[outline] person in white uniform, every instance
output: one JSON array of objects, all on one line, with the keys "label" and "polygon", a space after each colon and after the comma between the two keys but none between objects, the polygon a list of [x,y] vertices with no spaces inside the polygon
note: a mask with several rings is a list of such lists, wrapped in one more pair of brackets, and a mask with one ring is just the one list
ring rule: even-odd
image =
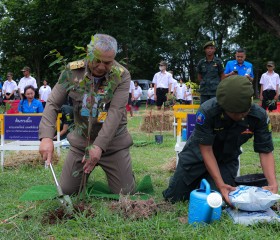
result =
[{"label": "person in white uniform", "polygon": [[178,85],[177,83],[176,94],[176,101],[180,103],[180,104],[184,104],[185,102],[186,86],[183,82],[182,78],[180,78]]},{"label": "person in white uniform", "polygon": [[9,72],[7,74],[7,79],[4,83],[2,90],[3,94],[3,99],[6,100],[12,100],[16,97],[14,96],[16,91],[17,91],[17,85],[15,81],[13,79],[13,73]]},{"label": "person in white uniform", "polygon": [[39,92],[39,97],[42,102],[43,100],[42,105],[43,103],[43,107],[45,107],[49,94],[50,96],[51,91],[51,87],[48,85],[47,84],[47,80],[44,80],[43,82],[43,86],[40,87]]},{"label": "person in white uniform", "polygon": [[36,90],[38,88],[37,85],[36,79],[31,76],[30,73],[31,70],[30,67],[25,66],[21,71],[23,72],[24,77],[20,79],[18,86],[18,90],[21,101],[24,97],[24,88],[29,85],[33,86]]},{"label": "person in white uniform", "polygon": [[135,107],[135,111],[138,111],[141,104],[141,101],[142,89],[139,85],[139,83],[140,82],[136,81],[134,83],[135,88],[134,89],[133,98],[132,96],[133,102],[133,106]]},{"label": "person in white uniform", "polygon": [[192,104],[193,100],[192,94],[192,90],[189,85],[188,87],[187,85],[185,95],[185,103],[189,105]]},{"label": "person in white uniform", "polygon": [[168,72],[166,71],[167,67],[167,63],[164,61],[162,61],[159,63],[160,67],[159,65],[160,72],[158,72],[155,74],[152,82],[154,83],[154,96],[158,110],[160,110],[162,106],[167,100],[166,94],[169,93],[170,93],[171,85],[173,80],[172,75]]},{"label": "person in white uniform", "polygon": [[148,90],[147,95],[147,105],[150,106],[154,105],[155,102],[154,97],[154,85],[151,83]]},{"label": "person in white uniform", "polygon": [[177,80],[173,78],[173,71],[168,71],[172,76],[172,81],[171,85],[170,92],[175,95],[177,84]]},{"label": "person in white uniform", "polygon": [[267,72],[263,74],[262,75],[260,81],[261,86],[260,93],[260,99],[262,102],[262,108],[267,109],[267,107],[270,112],[273,110],[277,109],[277,102],[279,95],[279,82],[280,84],[279,74],[278,74],[274,72],[275,64],[273,61],[268,61],[267,64]]}]

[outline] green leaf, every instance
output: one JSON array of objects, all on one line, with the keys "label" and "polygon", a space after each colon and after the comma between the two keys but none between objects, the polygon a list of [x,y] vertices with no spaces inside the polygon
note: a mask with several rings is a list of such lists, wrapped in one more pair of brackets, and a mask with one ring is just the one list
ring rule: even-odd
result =
[{"label": "green leaf", "polygon": [[39,186],[34,186],[32,187],[23,194],[19,199],[21,201],[34,201],[51,199],[55,198],[57,195],[57,191],[55,186],[53,185],[37,185]]},{"label": "green leaf", "polygon": [[85,48],[84,47],[76,46],[75,47],[76,49],[85,51]]},{"label": "green leaf", "polygon": [[56,64],[61,63],[61,61],[63,58],[63,56],[59,56],[61,57],[57,57],[59,58],[57,59],[51,63],[50,62],[49,67],[51,67]]}]

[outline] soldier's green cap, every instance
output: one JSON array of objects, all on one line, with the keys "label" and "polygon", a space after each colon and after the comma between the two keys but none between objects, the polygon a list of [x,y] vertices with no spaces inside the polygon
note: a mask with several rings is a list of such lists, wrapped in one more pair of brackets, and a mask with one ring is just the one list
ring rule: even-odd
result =
[{"label": "soldier's green cap", "polygon": [[216,93],[217,101],[220,106],[226,111],[234,113],[242,113],[246,112],[250,109],[252,102],[252,97],[254,92],[253,89],[252,84],[248,79],[248,78],[243,76],[237,75],[233,75],[235,76],[230,76],[222,80],[221,81],[218,86]]},{"label": "soldier's green cap", "polygon": [[205,43],[203,47],[203,49],[204,49],[209,46],[215,46],[215,42],[213,41],[209,41]]}]

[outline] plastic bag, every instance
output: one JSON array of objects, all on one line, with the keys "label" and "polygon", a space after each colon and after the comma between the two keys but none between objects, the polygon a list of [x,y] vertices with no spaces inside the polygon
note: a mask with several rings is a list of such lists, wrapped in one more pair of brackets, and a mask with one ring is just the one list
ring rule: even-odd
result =
[{"label": "plastic bag", "polygon": [[240,210],[249,211],[264,211],[271,207],[273,205],[280,199],[280,195],[276,194],[274,194],[268,190],[265,190],[259,187],[241,185],[236,188],[236,190],[229,193],[229,199],[232,205],[238,209]]}]

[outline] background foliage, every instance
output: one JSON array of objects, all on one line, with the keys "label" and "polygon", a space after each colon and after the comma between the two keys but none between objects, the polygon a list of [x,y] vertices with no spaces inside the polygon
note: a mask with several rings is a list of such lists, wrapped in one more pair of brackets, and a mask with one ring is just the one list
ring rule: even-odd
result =
[{"label": "background foliage", "polygon": [[119,0],[112,1],[90,0],[1,0],[0,5],[0,75],[5,79],[7,71],[14,71],[14,80],[21,77],[20,69],[26,65],[32,67],[32,73],[40,84],[43,78],[48,78],[50,84],[54,85],[58,78],[56,69],[48,68],[49,63],[54,60],[45,57],[51,49],[56,49],[70,61],[81,58],[73,46],[85,46],[90,40],[91,35],[97,32],[110,34],[118,40],[119,50],[117,57],[130,71],[133,79],[152,79],[154,74],[158,69],[158,62],[163,59],[167,60],[169,64],[169,69],[174,71],[175,78],[183,77],[184,80],[190,79],[196,82],[196,64],[204,55],[202,47],[207,40],[214,40],[217,44],[217,56],[223,59],[225,64],[227,60],[234,58],[234,50],[239,47],[247,49],[247,60],[252,62],[255,68],[255,90],[258,91],[258,82],[261,75],[265,70],[265,61],[274,60],[278,66],[280,62],[280,51],[278,47],[280,43],[280,23],[276,21],[279,17],[277,10],[280,4],[277,0],[255,0],[248,1],[236,0],[232,1],[222,0],[133,0],[129,1]]}]

